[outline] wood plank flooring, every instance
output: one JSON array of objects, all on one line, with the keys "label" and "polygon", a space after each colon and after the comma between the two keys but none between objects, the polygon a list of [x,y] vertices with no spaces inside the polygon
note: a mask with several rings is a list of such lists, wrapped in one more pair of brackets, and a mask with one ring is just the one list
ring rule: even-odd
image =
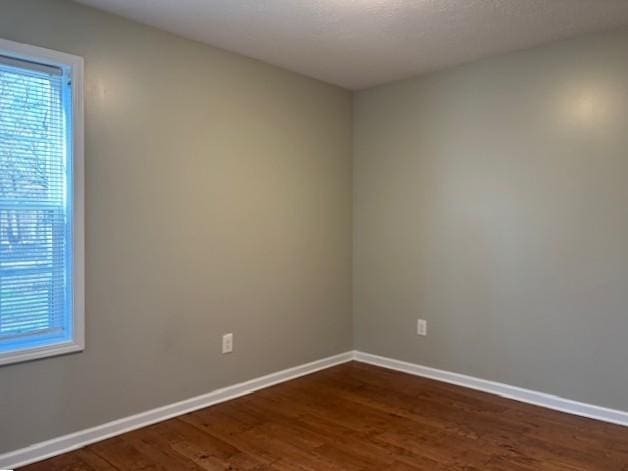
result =
[{"label": "wood plank flooring", "polygon": [[474,391],[355,362],[351,362],[263,390],[256,393],[100,442],[74,452],[23,468],[28,471],[95,470],[309,470],[488,471],[575,471],[579,470],[628,471],[628,428],[563,414]]}]

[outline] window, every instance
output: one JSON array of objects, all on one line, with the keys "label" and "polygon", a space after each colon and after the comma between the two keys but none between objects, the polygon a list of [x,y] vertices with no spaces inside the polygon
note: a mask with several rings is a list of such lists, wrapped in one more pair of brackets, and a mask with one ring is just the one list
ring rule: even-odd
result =
[{"label": "window", "polygon": [[84,345],[83,254],[83,133],[82,93],[83,61],[79,57],[0,39],[0,365],[82,350]]}]

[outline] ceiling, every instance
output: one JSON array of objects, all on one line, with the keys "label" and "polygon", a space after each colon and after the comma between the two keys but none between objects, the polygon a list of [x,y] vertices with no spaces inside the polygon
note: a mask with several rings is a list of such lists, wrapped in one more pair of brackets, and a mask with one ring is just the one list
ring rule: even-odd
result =
[{"label": "ceiling", "polygon": [[360,89],[470,61],[494,54],[526,48],[588,32],[604,30],[628,24],[628,0],[77,0],[82,3],[221,48],[248,56],[350,89]]}]

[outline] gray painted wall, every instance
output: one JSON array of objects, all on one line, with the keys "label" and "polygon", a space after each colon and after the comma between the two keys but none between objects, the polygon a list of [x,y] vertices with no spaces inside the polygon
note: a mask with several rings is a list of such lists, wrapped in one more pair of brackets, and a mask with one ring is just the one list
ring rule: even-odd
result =
[{"label": "gray painted wall", "polygon": [[[417,79],[396,83],[356,94],[354,105],[354,327],[356,349],[551,393],[586,402],[628,410],[628,167],[628,29],[579,39],[483,61]],[[428,319],[429,336],[416,336],[416,319]]]},{"label": "gray painted wall", "polygon": [[[49,0],[0,0],[0,37],[82,55],[86,61],[86,260],[87,350],[83,353],[0,367],[0,453],[268,373],[351,349],[351,94],[347,91],[65,1]],[[235,333],[235,353],[225,356],[220,355],[221,334]]]}]

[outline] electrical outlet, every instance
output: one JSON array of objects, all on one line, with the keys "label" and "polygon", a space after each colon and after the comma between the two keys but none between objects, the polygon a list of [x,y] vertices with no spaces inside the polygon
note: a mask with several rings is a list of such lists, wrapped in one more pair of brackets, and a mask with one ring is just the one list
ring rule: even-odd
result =
[{"label": "electrical outlet", "polygon": [[233,333],[229,333],[222,336],[222,352],[223,354],[230,353],[233,351]]},{"label": "electrical outlet", "polygon": [[417,324],[417,335],[422,336],[427,336],[427,321],[423,319],[418,319]]}]

